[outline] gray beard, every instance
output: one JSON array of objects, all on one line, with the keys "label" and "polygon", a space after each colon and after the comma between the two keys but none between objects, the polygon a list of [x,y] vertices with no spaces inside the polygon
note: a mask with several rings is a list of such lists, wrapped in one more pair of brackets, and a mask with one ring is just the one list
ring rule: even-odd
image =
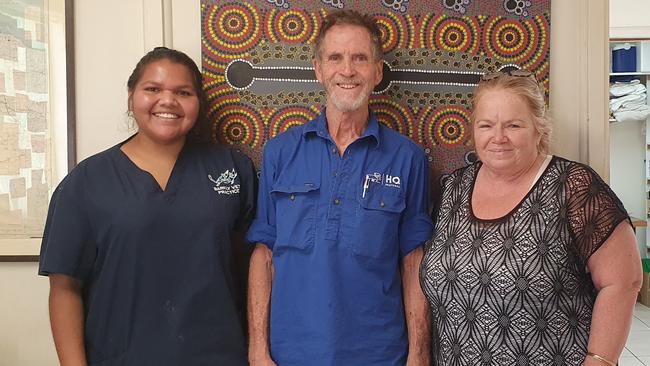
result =
[{"label": "gray beard", "polygon": [[342,112],[351,112],[359,109],[362,105],[366,104],[367,106],[369,96],[365,96],[361,94],[355,100],[349,101],[351,100],[340,100],[333,94],[329,95],[329,100],[335,108]]}]

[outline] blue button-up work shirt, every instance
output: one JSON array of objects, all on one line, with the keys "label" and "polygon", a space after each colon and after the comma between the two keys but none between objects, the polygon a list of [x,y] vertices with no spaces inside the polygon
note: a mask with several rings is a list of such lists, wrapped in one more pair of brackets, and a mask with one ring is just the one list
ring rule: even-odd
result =
[{"label": "blue button-up work shirt", "polygon": [[426,156],[413,141],[378,123],[372,113],[364,134],[349,146],[341,157],[328,132],[324,110],[319,117],[304,125],[293,128],[268,142],[264,151],[257,216],[247,236],[248,241],[266,244],[273,252],[274,275],[271,299],[270,330],[271,356],[280,365],[404,365],[408,349],[399,264],[402,258],[431,237],[433,225],[428,214],[428,171]]}]

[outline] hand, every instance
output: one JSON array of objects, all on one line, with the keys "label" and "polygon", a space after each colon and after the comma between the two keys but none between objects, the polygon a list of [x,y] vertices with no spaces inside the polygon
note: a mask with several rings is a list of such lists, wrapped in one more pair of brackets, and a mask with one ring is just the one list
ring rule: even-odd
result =
[{"label": "hand", "polygon": [[406,365],[404,366],[430,366],[429,359],[429,357],[413,357],[409,354],[407,358]]}]

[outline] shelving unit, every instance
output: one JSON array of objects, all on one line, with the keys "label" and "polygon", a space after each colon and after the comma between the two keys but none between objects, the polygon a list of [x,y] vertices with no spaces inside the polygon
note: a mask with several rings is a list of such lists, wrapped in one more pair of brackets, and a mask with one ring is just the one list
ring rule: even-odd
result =
[{"label": "shelving unit", "polygon": [[[632,217],[632,223],[636,230],[639,249],[642,255],[647,252],[647,245],[650,241],[647,228],[650,217],[648,210],[647,199],[650,187],[650,137],[646,132],[648,127],[649,120],[634,122],[629,121],[619,122],[610,118],[610,184],[612,188],[619,197]],[[610,40],[610,56],[613,48],[623,43],[629,43],[636,47],[636,70],[628,72],[609,72],[610,80],[625,76],[637,79],[647,87],[650,96],[650,38],[619,38]],[[645,102],[650,104],[650,98]]]},{"label": "shelving unit", "polygon": [[[650,90],[650,38],[647,39],[643,38],[639,39],[629,38],[617,38],[615,39],[610,39],[610,80],[614,81],[618,77],[634,77],[642,83],[646,85],[647,89]],[[635,47],[636,51],[636,71],[620,72],[611,72],[613,65],[613,49],[618,46],[628,44]],[[612,123],[617,123],[616,119],[610,117],[609,122]],[[650,104],[650,97],[646,103]]]},{"label": "shelving unit", "polygon": [[609,73],[610,77],[615,76],[646,76],[650,75],[650,71],[640,71],[636,72],[625,72]]}]

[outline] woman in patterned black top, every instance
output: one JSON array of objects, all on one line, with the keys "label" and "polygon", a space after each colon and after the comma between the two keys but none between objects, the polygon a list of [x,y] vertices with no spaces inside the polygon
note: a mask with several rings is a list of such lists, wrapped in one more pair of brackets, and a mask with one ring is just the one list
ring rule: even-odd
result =
[{"label": "woman in patterned black top", "polygon": [[437,336],[434,341],[437,363],[442,365],[613,365],[622,351],[630,326],[636,295],[641,283],[640,260],[630,220],[621,202],[596,173],[588,166],[548,154],[550,130],[543,95],[534,77],[523,70],[485,75],[474,94],[473,139],[480,162],[456,171],[446,180],[437,221],[437,231],[429,243],[421,268],[421,283],[431,306]]}]

